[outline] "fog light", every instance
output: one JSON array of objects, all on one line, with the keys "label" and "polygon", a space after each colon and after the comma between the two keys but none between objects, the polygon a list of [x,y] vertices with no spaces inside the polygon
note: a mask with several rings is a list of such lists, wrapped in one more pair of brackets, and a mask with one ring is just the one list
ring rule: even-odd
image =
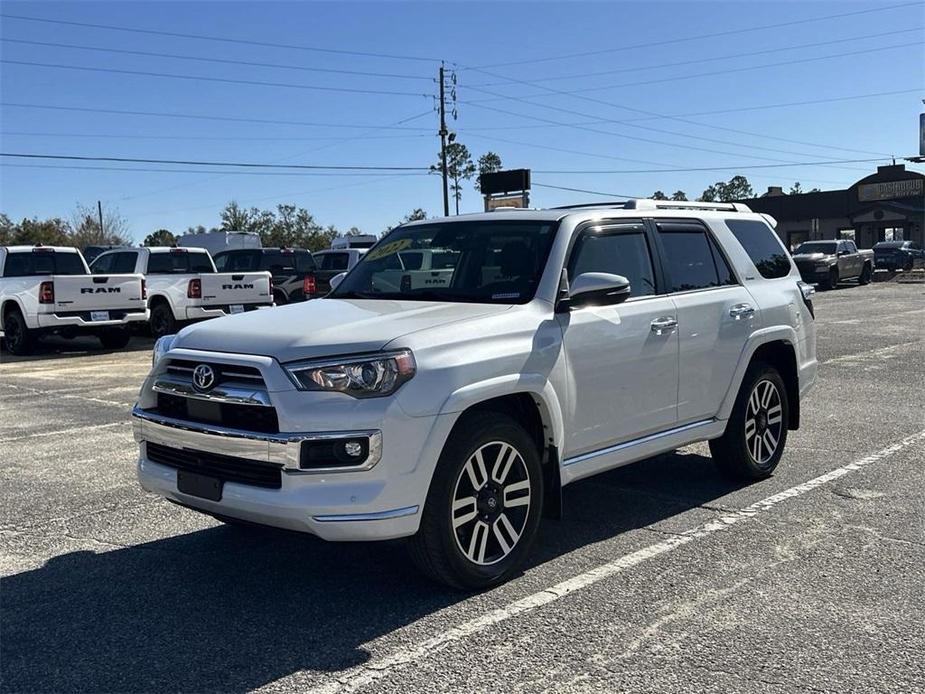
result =
[{"label": "fog light", "polygon": [[347,455],[351,457],[360,457],[363,453],[363,447],[361,443],[354,441],[349,441],[344,444],[344,450]]}]

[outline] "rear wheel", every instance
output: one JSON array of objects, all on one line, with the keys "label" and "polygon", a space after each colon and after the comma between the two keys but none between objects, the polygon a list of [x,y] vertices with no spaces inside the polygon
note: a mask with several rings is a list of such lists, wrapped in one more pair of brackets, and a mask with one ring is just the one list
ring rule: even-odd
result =
[{"label": "rear wheel", "polygon": [[274,303],[278,306],[287,304],[288,302],[287,296],[283,292],[277,291],[273,292]]},{"label": "rear wheel", "polygon": [[518,422],[501,413],[480,412],[464,416],[451,435],[438,462],[422,515],[420,530],[409,542],[411,556],[422,571],[434,580],[462,589],[483,589],[506,580],[522,565],[536,534],[542,512],[543,482],[539,453],[533,439]]},{"label": "rear wheel", "polygon": [[748,369],[723,436],[710,442],[710,448],[713,459],[722,472],[733,479],[751,481],[770,477],[780,460],[786,443],[789,406],[785,384],[776,368],[761,362],[755,362]]},{"label": "rear wheel", "polygon": [[131,336],[127,329],[119,328],[108,329],[98,335],[98,337],[103,347],[107,349],[121,349],[127,346],[130,340]]},{"label": "rear wheel", "polygon": [[872,268],[870,264],[865,264],[861,274],[859,277],[858,281],[860,285],[866,285],[871,282],[872,274]]},{"label": "rear wheel", "polygon": [[18,308],[14,308],[8,311],[4,319],[4,339],[6,348],[11,354],[18,355],[25,355],[30,353],[36,341],[36,336],[34,332],[28,328],[22,315]]},{"label": "rear wheel", "polygon": [[908,257],[905,261],[903,268],[905,272],[912,271],[914,266],[914,261],[912,257]]},{"label": "rear wheel", "polygon": [[172,310],[168,304],[164,301],[160,301],[151,308],[150,319],[150,325],[152,336],[158,338],[174,333],[176,329],[176,322]]}]

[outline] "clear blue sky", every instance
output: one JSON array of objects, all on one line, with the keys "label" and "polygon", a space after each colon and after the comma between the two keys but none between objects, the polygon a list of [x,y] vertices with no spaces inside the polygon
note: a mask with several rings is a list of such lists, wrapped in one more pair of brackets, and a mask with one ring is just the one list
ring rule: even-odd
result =
[{"label": "clear blue sky", "polygon": [[[1,60],[251,81],[408,93],[382,95],[86,71],[3,62],[0,82],[3,102],[88,109],[122,110],[323,124],[272,124],[3,106],[0,116],[2,151],[219,161],[425,167],[435,161],[439,146],[432,98],[439,59],[458,67],[458,119],[450,123],[475,156],[490,150],[500,153],[507,168],[531,167],[536,183],[630,195],[682,189],[694,198],[710,183],[738,172],[725,170],[649,173],[538,173],[544,171],[670,169],[741,166],[916,154],[925,68],[925,2],[884,10],[900,0],[880,2],[365,3],[171,2],[2,2],[2,14],[249,40],[270,45],[222,42],[3,18]],[[438,215],[442,202],[436,176],[281,175],[182,173],[177,165],[164,172],[31,167],[64,166],[158,168],[148,165],[1,160],[0,209],[12,218],[69,216],[77,203],[93,205],[98,198],[127,217],[136,241],[160,226],[178,232],[193,224],[217,225],[219,211],[228,200],[263,208],[289,201],[308,208],[320,223],[378,232],[417,206]],[[841,189],[874,169],[876,163],[741,170],[759,192],[772,184]],[[405,76],[375,76],[211,62],[31,44],[24,41]],[[586,194],[535,187],[532,199],[537,207],[594,199]],[[278,44],[425,58],[412,60],[301,50]],[[467,183],[461,209],[480,210],[481,200]],[[906,93],[837,101],[844,97],[900,90]],[[870,10],[880,11],[802,23],[806,19]],[[828,102],[757,109],[751,107],[820,100]],[[672,120],[656,116],[721,112]],[[741,29],[793,22],[787,26],[753,31]],[[678,41],[704,34],[726,34],[712,38]],[[483,69],[472,67],[540,60]],[[552,77],[539,86],[522,83]],[[588,89],[572,96],[555,92]]]}]

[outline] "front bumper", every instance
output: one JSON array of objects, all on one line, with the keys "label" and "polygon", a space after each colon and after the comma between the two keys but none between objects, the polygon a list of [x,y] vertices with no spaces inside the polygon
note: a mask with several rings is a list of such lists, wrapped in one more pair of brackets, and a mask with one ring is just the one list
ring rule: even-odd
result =
[{"label": "front bumper", "polygon": [[798,270],[803,281],[808,283],[815,284],[826,282],[828,279],[831,268],[827,266],[824,270],[818,270],[812,265],[803,265],[797,264]]},{"label": "front bumper", "polygon": [[[350,471],[302,470],[298,468],[300,442],[333,434],[332,432],[263,434],[169,419],[135,406],[133,413],[134,437],[139,444],[138,479],[144,489],[194,509],[266,525],[314,534],[326,540],[348,541],[393,539],[417,533],[422,508],[439,450],[452,422],[450,417],[419,418],[415,425],[379,438],[380,456],[377,462]],[[177,485],[177,468],[150,460],[147,449],[148,442],[189,452],[199,451],[274,464],[282,468],[280,489],[271,489],[225,480],[220,501],[212,501],[180,492]],[[408,468],[407,455],[416,455],[415,464]],[[389,456],[381,446],[392,443]],[[358,432],[335,432],[340,437]]]}]

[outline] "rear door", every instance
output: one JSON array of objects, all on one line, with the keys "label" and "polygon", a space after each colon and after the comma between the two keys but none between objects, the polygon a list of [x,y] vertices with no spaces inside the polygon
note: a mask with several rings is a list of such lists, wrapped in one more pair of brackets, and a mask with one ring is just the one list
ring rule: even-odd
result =
[{"label": "rear door", "polygon": [[665,259],[665,272],[671,298],[676,306],[680,343],[680,356],[678,396],[678,424],[682,425],[711,418],[716,414],[733,378],[735,368],[754,325],[756,307],[750,294],[739,282],[705,222],[688,219],[657,219],[652,221]]}]

